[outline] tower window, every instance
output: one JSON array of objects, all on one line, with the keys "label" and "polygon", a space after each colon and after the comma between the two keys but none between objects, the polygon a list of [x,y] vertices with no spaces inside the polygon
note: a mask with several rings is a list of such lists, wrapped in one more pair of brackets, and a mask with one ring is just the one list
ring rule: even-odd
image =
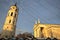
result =
[{"label": "tower window", "polygon": [[17,10],[18,9],[14,10],[17,11]]},{"label": "tower window", "polygon": [[13,14],[13,12],[11,12],[11,17]]},{"label": "tower window", "polygon": [[14,25],[14,20],[13,23]]},{"label": "tower window", "polygon": [[15,16],[13,17],[16,17],[16,13]]},{"label": "tower window", "polygon": [[14,26],[15,24],[15,19],[13,22]]},{"label": "tower window", "polygon": [[11,20],[9,20],[9,23],[11,23]]}]

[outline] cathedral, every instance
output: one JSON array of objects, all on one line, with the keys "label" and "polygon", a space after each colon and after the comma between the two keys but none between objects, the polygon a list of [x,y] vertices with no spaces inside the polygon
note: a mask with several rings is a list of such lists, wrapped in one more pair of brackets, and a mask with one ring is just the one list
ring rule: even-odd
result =
[{"label": "cathedral", "polygon": [[11,6],[10,7],[7,14],[5,22],[3,26],[1,37],[6,38],[11,38],[15,36],[16,25],[18,14],[18,8],[16,4],[15,4]]},{"label": "cathedral", "polygon": [[60,24],[41,24],[39,20],[35,22],[33,29],[34,33],[34,37],[39,38],[49,38],[47,37],[52,38],[58,38],[59,40],[60,36]]}]

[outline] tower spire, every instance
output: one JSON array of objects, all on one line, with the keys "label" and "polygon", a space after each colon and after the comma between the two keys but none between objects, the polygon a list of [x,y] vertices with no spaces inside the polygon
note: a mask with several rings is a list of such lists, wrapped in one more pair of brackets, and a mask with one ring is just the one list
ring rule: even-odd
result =
[{"label": "tower spire", "polygon": [[17,6],[17,2],[16,1],[15,6]]}]

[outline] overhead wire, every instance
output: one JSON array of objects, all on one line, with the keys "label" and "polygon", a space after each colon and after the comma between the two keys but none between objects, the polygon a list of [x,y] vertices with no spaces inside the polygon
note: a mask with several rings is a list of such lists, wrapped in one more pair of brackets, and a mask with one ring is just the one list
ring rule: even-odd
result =
[{"label": "overhead wire", "polygon": [[[33,17],[36,21],[37,18],[35,17],[30,13],[27,14],[32,16],[32,19]],[[41,19],[45,21],[45,20],[41,18]],[[27,12],[26,9],[25,11]]]},{"label": "overhead wire", "polygon": [[[37,15],[39,12],[40,11],[37,11],[37,8],[32,8],[31,6],[31,9],[34,9],[30,11],[33,11],[34,10],[34,11],[33,13],[35,14],[34,12],[36,12],[38,13],[36,15],[36,16],[44,21],[48,22],[45,20],[47,19],[44,19]],[[31,12],[30,14],[32,15]],[[42,14],[41,12],[40,14]]]},{"label": "overhead wire", "polygon": [[[22,11],[23,9],[21,5],[22,5],[22,1],[21,3],[22,0],[20,2],[20,6],[21,10],[20,11],[20,15],[22,15]],[[26,22],[30,22],[32,21],[28,21]],[[20,28],[16,28],[18,29]],[[20,30],[16,30],[18,31]],[[33,16],[32,15],[32,17],[33,17]],[[21,29],[21,31],[22,31],[22,30]]]},{"label": "overhead wire", "polygon": [[[21,11],[25,8],[22,8],[23,2],[21,2],[20,5],[22,10]],[[35,17],[31,15],[35,20],[36,18]],[[20,0],[22,1],[24,0]],[[21,4],[22,4],[22,5],[21,6]],[[25,10],[24,9],[24,11],[25,11]],[[21,14],[22,14],[22,13],[21,12]],[[23,12],[23,14],[24,14],[24,13]]]},{"label": "overhead wire", "polygon": [[[37,18],[30,13],[26,13],[29,15],[34,19],[36,20]],[[40,5],[51,12],[52,11],[47,8],[48,7],[43,6],[40,2]],[[47,22],[47,21],[52,20],[50,19],[48,20],[47,18],[45,19],[41,18],[43,20]],[[39,19],[40,18],[41,17],[37,15]],[[26,9],[25,11],[27,12]]]},{"label": "overhead wire", "polygon": [[[55,13],[53,11],[49,10],[50,9],[46,7],[41,3],[39,1],[40,6],[41,6],[46,9],[53,13]],[[50,20],[54,18],[48,19],[47,17],[47,20]],[[35,3],[36,3],[36,2],[35,1]]]},{"label": "overhead wire", "polygon": [[[45,0],[49,5],[53,6],[54,5],[50,4],[50,2],[46,0]],[[56,6],[54,6],[55,8],[60,9],[60,8],[59,8]],[[54,0],[52,0],[52,1],[53,1]]]},{"label": "overhead wire", "polygon": [[[30,12],[28,15],[31,15],[33,19],[37,20],[36,19],[38,18],[34,17]],[[25,9],[25,11],[26,11],[26,10]],[[44,21],[45,21],[45,20],[44,19]]]}]

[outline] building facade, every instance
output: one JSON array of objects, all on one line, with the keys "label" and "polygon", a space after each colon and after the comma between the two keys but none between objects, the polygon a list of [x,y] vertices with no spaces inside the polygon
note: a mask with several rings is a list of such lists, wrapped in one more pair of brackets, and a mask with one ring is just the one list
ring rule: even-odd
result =
[{"label": "building facade", "polygon": [[34,25],[33,29],[34,31],[34,37],[39,38],[46,38],[48,37],[53,38],[51,37],[55,38],[58,38],[59,40],[60,36],[60,30],[59,32],[60,28],[60,24],[41,24],[40,21],[37,21]]},{"label": "building facade", "polygon": [[18,9],[16,4],[14,5],[13,5],[9,8],[6,18],[5,23],[4,23],[2,32],[1,36],[5,38],[10,38],[15,36],[16,25],[18,14]]}]

